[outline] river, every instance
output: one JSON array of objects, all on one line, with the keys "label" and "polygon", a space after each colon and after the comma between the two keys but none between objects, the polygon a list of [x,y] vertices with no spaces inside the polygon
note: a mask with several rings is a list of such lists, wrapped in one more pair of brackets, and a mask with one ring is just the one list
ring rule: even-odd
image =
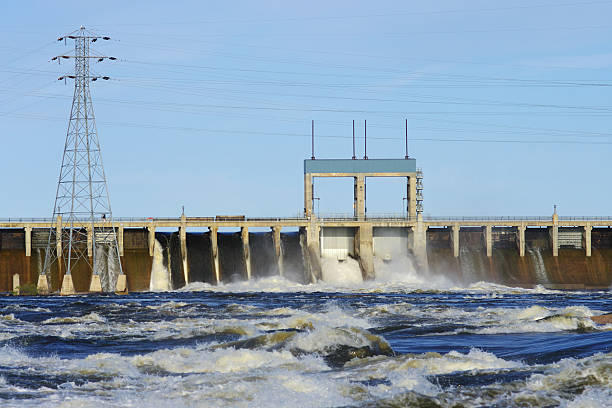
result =
[{"label": "river", "polygon": [[215,286],[197,283],[178,291],[136,293],[123,296],[99,295],[0,298],[0,407],[268,407],[394,407],[417,406],[427,407],[480,406],[589,407],[612,406],[612,325],[596,325],[589,316],[612,312],[612,297],[610,291],[562,291],[514,288],[481,282],[465,287],[431,287],[388,281],[343,285],[292,283],[279,277]]}]

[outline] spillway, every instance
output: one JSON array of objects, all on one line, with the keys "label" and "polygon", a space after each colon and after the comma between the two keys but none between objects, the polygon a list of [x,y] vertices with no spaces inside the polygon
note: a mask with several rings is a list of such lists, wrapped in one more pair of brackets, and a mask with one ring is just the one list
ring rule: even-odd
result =
[{"label": "spillway", "polygon": [[274,240],[272,232],[265,232],[253,233],[249,233],[249,237],[251,256],[251,261],[252,273],[254,278],[260,278],[279,275],[280,273],[275,249]]},{"label": "spillway", "polygon": [[[427,284],[435,279],[445,279],[456,284],[467,285],[481,281],[524,287],[539,285],[554,288],[608,288],[612,282],[612,228],[596,227],[561,227],[546,225],[536,227],[498,226],[429,226],[421,232],[413,227],[354,223],[347,227],[338,222],[337,226],[300,227],[298,231],[282,230],[277,225],[266,231],[250,231],[245,227],[234,233],[211,228],[203,232],[161,231],[151,228],[124,228],[119,235],[122,268],[126,273],[129,290],[136,291],[180,289],[190,282],[217,283],[217,276],[225,283],[280,276],[294,282],[305,284],[318,280],[335,281],[356,281],[360,271],[362,281],[373,280],[407,282]],[[0,229],[0,291],[7,292],[13,290],[13,275],[18,274],[21,285],[35,284],[44,260],[48,232],[41,228],[30,228],[30,238],[22,228]],[[96,265],[104,291],[111,291],[118,272],[118,263],[113,251],[98,247],[100,256]],[[88,291],[92,273],[82,261],[74,270],[72,276],[75,289],[80,292]],[[54,263],[49,276],[51,291],[59,290],[63,277]]]},{"label": "spillway", "polygon": [[212,249],[211,245],[210,232],[204,233],[187,233],[186,238],[186,242],[188,254],[188,258],[189,276],[190,282],[203,282],[212,284],[215,283],[215,276],[213,268]]},{"label": "spillway", "polygon": [[218,234],[219,256],[219,261],[222,281],[227,283],[240,281],[246,279],[246,266],[243,251],[243,247],[240,233],[231,233],[221,232]]}]

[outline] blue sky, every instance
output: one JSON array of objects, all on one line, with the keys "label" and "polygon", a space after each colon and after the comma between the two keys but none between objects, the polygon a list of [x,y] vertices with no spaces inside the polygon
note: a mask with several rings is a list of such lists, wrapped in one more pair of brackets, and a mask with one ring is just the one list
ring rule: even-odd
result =
[{"label": "blue sky", "polygon": [[[268,1],[256,2],[146,1],[65,2],[29,1],[5,3],[0,30],[0,135],[2,141],[0,217],[45,217],[51,214],[74,84],[57,81],[57,77],[71,70],[71,65],[51,63],[50,58],[73,50],[55,39],[83,25],[113,39],[96,47],[98,52],[119,58],[98,64],[92,69],[113,79],[91,86],[114,216],[176,216],[184,204],[187,215],[244,214],[255,216],[291,216],[302,210],[302,160],[310,156],[310,125],[315,119],[317,158],[351,158],[352,119],[356,121],[357,155],[363,156],[363,121],[368,120],[368,158],[404,157],[404,119],[409,119],[410,153],[425,173],[425,213],[433,215],[549,215],[556,203],[562,215],[610,215],[612,69],[612,1],[444,1],[432,2],[366,1],[304,2]],[[351,212],[353,180],[320,180],[315,187],[321,213]],[[402,212],[403,180],[375,180],[368,183],[368,212]]]}]

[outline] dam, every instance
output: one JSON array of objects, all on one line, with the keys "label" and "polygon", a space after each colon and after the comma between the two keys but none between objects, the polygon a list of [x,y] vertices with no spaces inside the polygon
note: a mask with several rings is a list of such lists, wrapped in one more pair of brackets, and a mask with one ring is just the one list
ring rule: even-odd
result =
[{"label": "dam", "polygon": [[[128,291],[171,290],[196,282],[214,285],[279,275],[300,284],[332,279],[339,269],[351,270],[351,279],[363,281],[377,279],[390,272],[396,274],[416,273],[427,280],[442,277],[458,284],[486,281],[511,286],[532,287],[536,285],[562,289],[586,289],[609,288],[612,282],[612,217],[563,217],[556,214],[538,217],[435,217],[422,215],[422,174],[413,158],[399,159],[312,159],[304,161],[304,214],[299,217],[268,218],[224,215],[204,217],[146,218],[98,219],[93,228],[117,239],[119,259],[113,258],[111,250],[99,266],[103,289],[110,292],[115,288],[119,261],[125,274]],[[62,219],[0,219],[0,292],[18,291],[25,285],[37,285],[48,246],[50,229],[63,229]],[[348,177],[354,180],[354,206],[352,215],[321,217],[313,212],[314,184],[319,177]],[[399,215],[371,215],[366,212],[366,180],[372,177],[400,177],[406,180],[406,213]],[[88,292],[92,277],[90,269],[76,267],[72,275],[75,292]],[[51,292],[60,290],[65,275],[59,263],[52,268],[48,281]],[[88,235],[88,247],[108,238]],[[53,250],[62,251],[61,234],[54,234],[58,238],[52,245]],[[87,230],[93,226],[85,221],[78,227]]]}]

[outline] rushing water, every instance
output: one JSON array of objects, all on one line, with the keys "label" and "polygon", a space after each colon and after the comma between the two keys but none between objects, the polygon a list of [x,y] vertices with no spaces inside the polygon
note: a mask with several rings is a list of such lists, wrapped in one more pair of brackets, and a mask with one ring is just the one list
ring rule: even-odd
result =
[{"label": "rushing water", "polygon": [[612,325],[595,325],[589,316],[612,312],[611,292],[579,292],[517,289],[482,283],[463,288],[420,290],[417,285],[388,282],[363,282],[354,287],[343,288],[327,284],[301,285],[273,277],[249,283],[242,282],[216,287],[195,283],[181,291],[131,294],[126,296],[0,297],[0,407],[81,407],[185,407],[258,406],[298,407],[351,406],[364,407],[543,406],[612,406]]}]

